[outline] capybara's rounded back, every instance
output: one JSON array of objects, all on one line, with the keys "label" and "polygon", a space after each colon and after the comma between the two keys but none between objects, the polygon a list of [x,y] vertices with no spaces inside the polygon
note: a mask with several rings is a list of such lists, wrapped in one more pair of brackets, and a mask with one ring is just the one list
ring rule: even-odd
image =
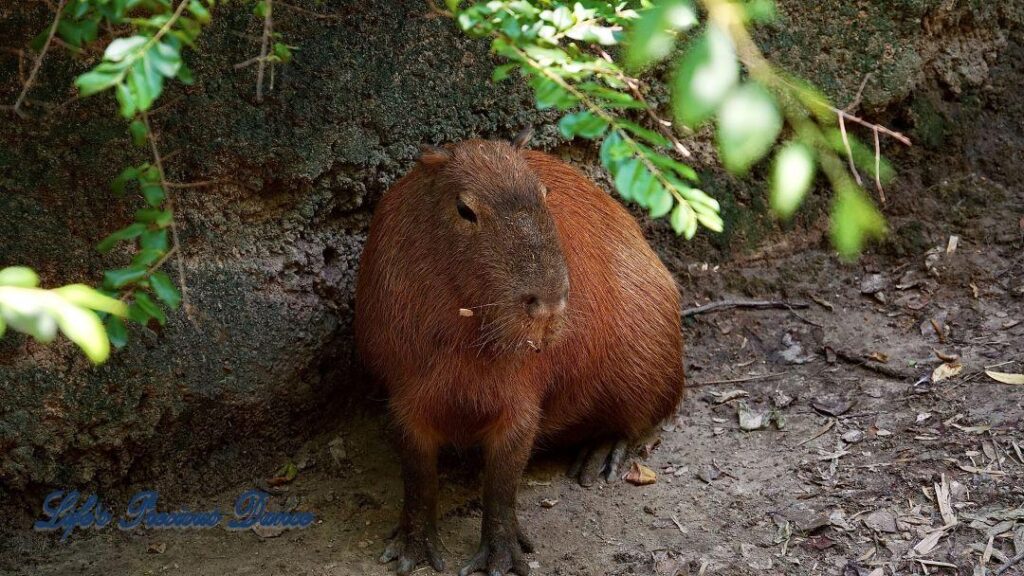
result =
[{"label": "capybara's rounded back", "polygon": [[416,167],[385,194],[376,210],[361,263],[357,292],[356,341],[366,366],[388,386],[393,413],[408,432],[441,441],[472,443],[519,420],[540,418],[540,442],[576,441],[595,434],[622,434],[635,439],[674,410],[682,394],[683,374],[678,292],[672,278],[644,238],[636,222],[622,206],[571,166],[549,155],[498,142],[474,140],[426,152]]}]

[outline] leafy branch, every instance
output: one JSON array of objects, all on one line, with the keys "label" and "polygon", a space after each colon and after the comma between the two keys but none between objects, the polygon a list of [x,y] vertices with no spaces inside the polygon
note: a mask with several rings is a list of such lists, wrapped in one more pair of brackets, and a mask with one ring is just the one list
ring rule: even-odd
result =
[{"label": "leafy branch", "polygon": [[[470,36],[491,38],[491,50],[509,61],[495,68],[494,80],[505,79],[514,69],[522,73],[533,87],[538,108],[567,111],[558,124],[564,136],[602,139],[601,163],[611,174],[619,195],[646,208],[655,219],[667,215],[676,232],[692,238],[699,224],[715,232],[723,229],[717,201],[692,185],[698,183],[696,172],[681,160],[692,156],[677,137],[673,123],[662,119],[643,95],[642,83],[625,70],[640,72],[671,55],[681,36],[692,36],[678,59],[672,80],[675,123],[694,129],[714,119],[717,147],[724,167],[741,176],[771,152],[787,124],[792,131],[791,139],[777,148],[771,174],[771,204],[776,213],[787,219],[802,202],[820,166],[834,189],[832,239],[840,253],[849,257],[859,252],[865,238],[885,233],[885,221],[862,189],[858,166],[873,174],[880,197],[884,200],[883,180],[891,178],[892,168],[881,158],[880,135],[888,135],[909,146],[907,137],[832,106],[827,98],[809,84],[776,70],[764,57],[750,35],[748,25],[773,19],[776,11],[771,0],[699,0],[706,17],[702,30],[696,6],[689,0],[646,1],[638,12],[611,2],[577,2],[571,6],[549,0],[509,0],[463,5],[457,0],[447,0],[446,10],[434,9],[453,18]],[[871,128],[874,138],[874,155],[846,131],[847,121]],[[646,128],[627,118],[636,111],[644,111],[655,129]],[[621,67],[605,48],[622,45]],[[846,169],[838,154],[845,154],[851,169]]]},{"label": "leafy branch", "polygon": [[[260,104],[263,100],[263,88],[266,64],[270,62],[270,88],[273,89],[274,63],[286,63],[291,60],[293,47],[287,45],[281,42],[276,42],[271,46],[270,41],[281,36],[273,31],[274,22],[273,17],[273,0],[262,0],[254,7],[254,14],[264,19],[263,30],[260,40],[260,51],[259,55],[234,65],[236,70],[244,68],[253,64],[257,64],[256,101]],[[288,5],[282,4],[287,7],[294,8]],[[272,47],[273,53],[269,53]],[[318,16],[315,12],[311,14]]]},{"label": "leafy branch", "polygon": [[[81,96],[88,96],[112,89],[122,117],[128,120],[131,139],[136,146],[149,148],[152,161],[126,168],[111,182],[112,191],[121,196],[130,187],[136,187],[145,204],[135,212],[134,222],[106,236],[96,248],[105,254],[124,241],[130,243],[135,251],[129,266],[104,272],[102,292],[82,286],[46,291],[35,288],[39,280],[30,269],[15,268],[19,292],[4,289],[7,300],[0,303],[0,312],[11,326],[44,341],[52,341],[57,325],[97,363],[106,359],[111,344],[120,349],[127,341],[126,319],[147,326],[152,320],[163,325],[168,316],[158,302],[173,310],[184,304],[189,315],[186,282],[171,188],[195,187],[206,183],[181,184],[169,182],[150,119],[153,104],[164,91],[166,81],[173,79],[191,85],[192,75],[182,58],[183,47],[194,46],[202,27],[210,22],[215,0],[145,0],[62,0],[41,44],[39,55],[14,107],[15,113],[32,85],[42,59],[55,37],[75,51],[98,39],[101,24],[112,31],[130,27],[131,35],[113,39],[105,48],[101,63],[74,80]],[[56,298],[71,293],[97,296],[77,303],[102,313],[104,319],[75,312]],[[176,257],[178,286],[161,267],[173,257]],[[81,323],[78,333],[71,323]]]}]

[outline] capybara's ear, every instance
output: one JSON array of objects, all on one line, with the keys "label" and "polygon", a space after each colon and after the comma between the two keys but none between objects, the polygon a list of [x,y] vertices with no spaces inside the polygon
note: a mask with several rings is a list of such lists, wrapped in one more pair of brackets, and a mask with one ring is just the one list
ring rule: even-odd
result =
[{"label": "capybara's ear", "polygon": [[532,126],[526,126],[513,138],[511,142],[514,148],[520,149],[525,148],[533,134],[533,130]]},{"label": "capybara's ear", "polygon": [[419,159],[424,165],[431,166],[440,166],[447,162],[451,156],[450,151],[444,148],[430,145],[420,145],[421,154]]}]

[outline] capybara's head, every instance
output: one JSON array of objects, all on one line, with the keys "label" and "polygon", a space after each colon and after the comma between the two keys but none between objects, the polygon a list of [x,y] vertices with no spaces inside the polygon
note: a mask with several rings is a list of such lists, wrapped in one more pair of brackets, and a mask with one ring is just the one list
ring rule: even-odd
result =
[{"label": "capybara's head", "polygon": [[430,231],[440,260],[448,268],[437,272],[447,276],[459,300],[457,308],[470,310],[481,328],[477,346],[502,354],[541,350],[556,340],[563,330],[569,294],[569,275],[553,218],[547,206],[547,190],[528,165],[521,149],[530,132],[526,131],[511,142],[473,140],[441,148],[426,148],[420,161],[432,175],[429,189],[424,196],[437,229]]}]

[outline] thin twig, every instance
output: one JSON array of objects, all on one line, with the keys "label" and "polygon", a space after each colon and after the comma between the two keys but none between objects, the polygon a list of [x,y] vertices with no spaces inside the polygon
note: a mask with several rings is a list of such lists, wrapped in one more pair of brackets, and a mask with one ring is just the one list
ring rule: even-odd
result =
[{"label": "thin twig", "polygon": [[1012,567],[1024,560],[1024,552],[1021,552],[1012,558],[1005,564],[995,572],[993,576],[1000,576],[1008,571]]},{"label": "thin twig", "polygon": [[881,156],[879,130],[878,131],[877,127],[872,130],[874,138],[875,154],[875,181],[877,190],[878,190],[880,202],[885,205],[886,199],[883,187],[881,182],[880,175]]},{"label": "thin twig", "polygon": [[[639,89],[640,82],[635,78],[630,77],[620,72],[618,78],[627,85],[635,99],[644,104],[647,113],[654,123],[660,133],[670,140],[674,149],[682,156],[688,158],[692,157],[692,153],[679,141],[672,129],[672,123],[659,117],[653,106],[649,104]],[[612,58],[604,49],[598,49],[599,55],[608,62],[613,62]]]},{"label": "thin twig", "polygon": [[56,14],[47,37],[33,66],[13,107],[13,111],[19,116],[24,118],[26,115],[20,109],[21,105],[35,81],[36,76],[57,30],[58,26],[66,0],[61,0],[56,10]]},{"label": "thin twig", "polygon": [[779,372],[775,373],[772,373],[741,378],[702,382],[688,383],[686,386],[691,388],[717,385],[741,383],[773,379],[786,374],[788,372]]},{"label": "thin twig", "polygon": [[868,362],[866,358],[861,354],[857,354],[828,345],[825,348],[832,350],[838,358],[846,362],[886,376],[902,380],[907,380],[913,378],[913,375],[906,374],[902,371],[890,367],[875,363]]},{"label": "thin twig", "polygon": [[261,61],[265,59],[264,57],[257,56],[241,62],[235,64],[234,67],[236,70],[244,68]]},{"label": "thin twig", "polygon": [[867,83],[873,74],[867,73],[862,80],[854,99],[843,111],[848,113],[853,111],[861,103],[864,89],[865,89]]},{"label": "thin twig", "polygon": [[682,312],[682,317],[688,317],[715,311],[737,308],[768,309],[778,308],[783,309],[802,309],[810,307],[808,303],[800,302],[775,301],[763,300],[725,300],[687,309]]},{"label": "thin twig", "polygon": [[858,186],[863,186],[863,181],[856,167],[845,124],[845,113],[840,112],[838,115],[841,134],[843,143],[845,147],[850,169],[854,176]]},{"label": "thin twig", "polygon": [[260,104],[263,100],[263,81],[266,62],[268,53],[269,39],[272,32],[273,23],[272,14],[273,0],[265,0],[265,19],[257,71],[257,84],[256,101]]},{"label": "thin twig", "polygon": [[873,123],[846,112],[830,106],[833,112],[841,117],[861,125],[878,131],[892,137],[908,147],[913,145],[911,140],[901,133],[892,130],[882,125]]},{"label": "thin twig", "polygon": [[230,182],[230,180],[220,179],[215,180],[211,180],[188,183],[169,182],[165,185],[169,188],[183,189],[203,187],[223,183]]},{"label": "thin twig", "polygon": [[187,317],[191,318],[191,308],[188,301],[183,259],[180,253],[180,244],[177,226],[177,216],[174,211],[174,199],[167,181],[163,164],[163,159],[160,154],[156,142],[156,136],[151,127],[147,113],[143,111],[141,115],[149,135],[149,140],[154,160],[154,164],[157,168],[161,183],[166,195],[166,209],[172,213],[172,217],[170,225],[173,245],[172,251],[179,252],[176,261],[183,308]]}]

